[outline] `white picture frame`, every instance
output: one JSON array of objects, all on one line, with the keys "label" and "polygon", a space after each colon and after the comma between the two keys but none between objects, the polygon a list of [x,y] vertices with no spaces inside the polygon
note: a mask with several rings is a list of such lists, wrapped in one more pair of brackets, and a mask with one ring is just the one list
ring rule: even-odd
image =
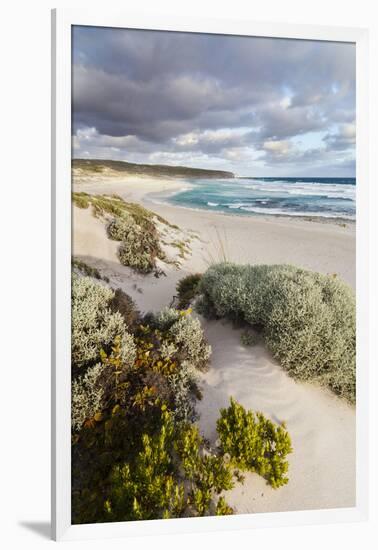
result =
[{"label": "white picture frame", "polygon": [[[193,18],[158,17],[124,11],[99,10],[91,7],[87,10],[53,10],[52,15],[52,209],[52,464],[52,535],[55,540],[71,540],[118,537],[133,535],[239,529],[360,521],[368,517],[368,452],[367,427],[369,416],[368,387],[369,376],[368,353],[368,229],[369,225],[368,212],[369,199],[368,180],[368,31],[364,29],[242,21]],[[71,462],[70,409],[71,383],[70,379],[71,307],[71,29],[72,25],[79,25],[239,35],[350,42],[356,43],[357,83],[357,224],[356,284],[357,300],[357,418],[356,506],[352,508],[240,515],[229,516],[80,525],[71,525]]]}]

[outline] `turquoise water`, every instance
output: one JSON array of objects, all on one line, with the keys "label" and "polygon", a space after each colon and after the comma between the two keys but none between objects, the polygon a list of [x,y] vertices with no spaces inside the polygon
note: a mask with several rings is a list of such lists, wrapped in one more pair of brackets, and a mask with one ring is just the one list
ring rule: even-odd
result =
[{"label": "turquoise water", "polygon": [[200,179],[188,182],[188,186],[168,198],[169,202],[180,206],[245,215],[281,215],[307,217],[337,218],[355,220],[355,198],[356,182],[355,178],[234,178],[232,179]]}]

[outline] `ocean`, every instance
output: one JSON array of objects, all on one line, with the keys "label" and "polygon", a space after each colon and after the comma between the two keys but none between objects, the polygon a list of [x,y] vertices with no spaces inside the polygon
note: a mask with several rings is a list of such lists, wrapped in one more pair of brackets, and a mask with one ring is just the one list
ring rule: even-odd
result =
[{"label": "ocean", "polygon": [[166,199],[171,203],[185,207],[230,213],[242,215],[273,215],[307,217],[333,218],[349,220],[355,220],[355,198],[356,182],[355,178],[244,178],[222,179],[203,179],[191,180],[188,185]]}]

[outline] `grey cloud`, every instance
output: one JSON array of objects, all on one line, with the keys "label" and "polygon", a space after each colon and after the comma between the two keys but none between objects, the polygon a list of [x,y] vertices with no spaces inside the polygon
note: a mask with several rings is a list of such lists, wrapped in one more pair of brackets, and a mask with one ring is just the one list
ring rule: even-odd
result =
[{"label": "grey cloud", "polygon": [[339,126],[336,132],[327,134],[324,138],[327,148],[331,150],[338,150],[342,151],[347,150],[354,149],[356,141],[356,128],[355,123],[346,123]]},{"label": "grey cloud", "polygon": [[[153,154],[179,158],[190,151],[200,160],[212,155],[225,158],[249,157],[249,153],[260,152],[266,163],[275,162],[277,155],[264,149],[264,142],[287,140],[314,131],[324,132],[325,151],[342,150],[349,138],[335,134],[334,127],[352,123],[355,116],[355,54],[354,45],[291,40],[191,34],[82,27],[75,27],[73,34],[73,120],[74,134],[92,127],[98,132],[85,142],[77,138],[79,154],[85,150],[89,155],[108,152],[111,157],[134,154],[147,159]],[[198,140],[185,141],[185,135],[196,132]],[[116,146],[110,138],[120,138]]]}]

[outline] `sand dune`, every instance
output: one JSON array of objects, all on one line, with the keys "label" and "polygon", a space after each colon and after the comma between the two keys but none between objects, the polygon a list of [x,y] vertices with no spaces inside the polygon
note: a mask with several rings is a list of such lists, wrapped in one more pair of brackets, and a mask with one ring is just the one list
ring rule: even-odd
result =
[{"label": "sand dune", "polygon": [[327,391],[309,384],[298,383],[289,377],[268,352],[262,342],[254,347],[244,347],[240,341],[240,331],[233,329],[228,322],[203,322],[206,335],[213,348],[211,370],[202,377],[204,399],[199,404],[200,426],[205,436],[214,443],[216,439],[215,426],[219,408],[227,406],[231,395],[247,408],[262,412],[276,422],[285,421],[293,442],[293,452],[289,457],[289,484],[277,490],[270,488],[262,478],[254,474],[247,474],[244,485],[238,485],[227,494],[227,501],[241,513],[345,507],[354,506],[355,498],[355,410]]},{"label": "sand dune", "polygon": [[[215,439],[215,423],[219,413],[219,408],[228,404],[231,395],[247,407],[261,411],[275,421],[286,421],[293,442],[294,452],[290,456],[289,485],[274,491],[257,475],[247,473],[245,483],[229,492],[227,500],[239,512],[254,512],[296,510],[354,506],[355,499],[355,412],[353,408],[322,388],[294,382],[275,361],[262,342],[254,347],[245,348],[240,342],[240,333],[227,323],[202,321],[213,350],[210,371],[202,376],[203,399],[199,404],[201,430],[211,441]],[[108,240],[104,225],[87,210],[74,208],[73,225],[73,252],[110,278],[110,284],[115,287],[119,286],[132,296],[141,311],[158,310],[170,303],[178,280],[189,273],[205,271],[211,261],[220,261],[225,253],[229,260],[247,263],[291,263],[325,273],[337,273],[353,287],[355,278],[354,261],[355,247],[354,226],[344,228],[336,225],[288,219],[245,218],[205,212],[191,211],[156,203],[157,197],[149,195],[161,182],[134,179],[78,184],[77,189],[94,193],[117,193],[126,199],[140,202],[186,230],[196,230],[201,238],[193,242],[192,255],[183,262],[180,269],[170,266],[165,267],[166,277],[156,278],[151,275],[139,275],[119,263],[116,255],[117,243]],[[165,193],[175,188],[183,182],[171,181],[165,184]]]}]

